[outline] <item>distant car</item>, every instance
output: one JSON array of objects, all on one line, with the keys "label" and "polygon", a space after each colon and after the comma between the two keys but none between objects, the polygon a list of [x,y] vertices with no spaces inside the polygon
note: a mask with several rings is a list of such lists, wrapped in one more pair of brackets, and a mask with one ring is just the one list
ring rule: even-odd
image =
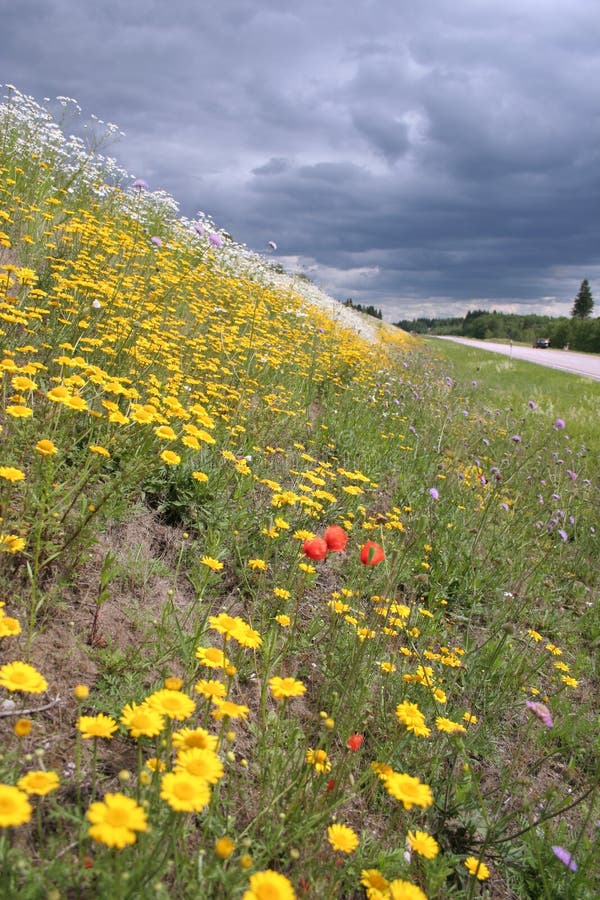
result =
[{"label": "distant car", "polygon": [[548,348],[550,345],[550,340],[547,338],[538,338],[534,341],[533,346],[535,348]]}]

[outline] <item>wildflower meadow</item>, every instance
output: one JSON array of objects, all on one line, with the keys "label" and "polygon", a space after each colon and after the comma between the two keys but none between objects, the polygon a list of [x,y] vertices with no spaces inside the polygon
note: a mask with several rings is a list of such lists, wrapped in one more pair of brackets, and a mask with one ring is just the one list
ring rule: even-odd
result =
[{"label": "wildflower meadow", "polygon": [[594,898],[600,896],[598,691],[599,667],[598,547],[600,391],[592,381],[556,373],[531,384],[530,367],[426,342],[377,321],[368,339],[326,312],[307,280],[281,274],[273,263],[276,241],[261,255],[237,243],[207,216],[181,217],[173,198],[125,172],[106,152],[117,128],[97,121],[88,139],[65,136],[76,104],[61,97],[54,112],[7,86],[0,110],[0,892],[2,898],[180,898],[432,900],[436,898]]}]

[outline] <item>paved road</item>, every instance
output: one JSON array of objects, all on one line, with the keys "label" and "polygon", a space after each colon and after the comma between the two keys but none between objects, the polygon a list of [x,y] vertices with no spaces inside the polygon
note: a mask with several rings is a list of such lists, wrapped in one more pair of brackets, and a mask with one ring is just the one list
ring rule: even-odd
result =
[{"label": "paved road", "polygon": [[504,344],[459,337],[439,336],[439,339],[449,340],[475,347],[479,349],[503,354],[515,359],[526,361],[586,377],[600,381],[600,355],[561,350],[545,349]]}]

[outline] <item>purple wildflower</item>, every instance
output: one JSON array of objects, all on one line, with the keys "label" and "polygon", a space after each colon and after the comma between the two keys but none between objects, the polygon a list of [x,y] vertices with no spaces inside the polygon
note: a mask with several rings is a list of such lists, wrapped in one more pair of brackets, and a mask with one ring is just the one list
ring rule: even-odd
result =
[{"label": "purple wildflower", "polygon": [[429,489],[429,493],[432,498],[433,499],[437,501],[439,498],[439,494],[438,490],[434,487],[433,487]]},{"label": "purple wildflower", "polygon": [[563,541],[563,542],[567,542],[568,540],[568,536],[565,530],[563,529],[558,529],[557,532]]},{"label": "purple wildflower", "polygon": [[554,423],[554,428],[557,430],[564,430],[566,427],[565,421],[561,418],[557,418]]},{"label": "purple wildflower", "polygon": [[506,512],[510,511],[508,505],[504,502],[503,501],[500,505],[502,509]]},{"label": "purple wildflower", "polygon": [[204,229],[202,225],[196,224],[195,226],[194,224],[194,229],[200,237],[203,237],[205,232],[204,233]]},{"label": "purple wildflower", "polygon": [[513,435],[511,439],[512,441],[516,443],[520,443],[521,441],[521,437],[518,435]]},{"label": "purple wildflower", "polygon": [[553,845],[551,848],[558,859],[568,868],[572,871],[577,871],[577,865],[571,853],[561,846]]},{"label": "purple wildflower", "polygon": [[572,479],[570,480],[576,481],[578,476],[577,473],[571,470],[567,470],[567,475]]},{"label": "purple wildflower", "polygon": [[153,236],[151,239],[151,243],[157,247],[162,247],[162,242],[161,238],[157,236]]},{"label": "purple wildflower", "polygon": [[209,242],[214,246],[219,249],[223,246],[223,239],[219,234],[215,233],[211,233],[209,237]]},{"label": "purple wildflower", "polygon": [[140,190],[147,190],[149,186],[147,182],[145,180],[141,179],[136,179],[133,183],[132,187]]},{"label": "purple wildflower", "polygon": [[532,400],[528,400],[528,405],[531,410],[535,410],[537,408],[537,404]]},{"label": "purple wildflower", "polygon": [[534,714],[546,727],[551,728],[553,727],[553,720],[550,711],[546,705],[540,702],[534,701],[526,700],[526,705]]}]

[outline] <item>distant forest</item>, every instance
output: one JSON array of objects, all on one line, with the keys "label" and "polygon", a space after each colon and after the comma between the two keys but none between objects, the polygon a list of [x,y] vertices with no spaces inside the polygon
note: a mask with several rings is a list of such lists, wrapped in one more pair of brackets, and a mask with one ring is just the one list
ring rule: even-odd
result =
[{"label": "distant forest", "polygon": [[343,305],[364,313],[379,319],[382,319],[382,309],[377,309],[372,305],[364,306],[359,303],[355,304],[351,298],[349,298],[343,301]]},{"label": "distant forest", "polygon": [[480,339],[505,339],[533,344],[536,338],[549,338],[551,347],[600,353],[600,318],[552,317],[533,314],[513,314],[482,310],[474,310],[467,313],[464,317],[432,318],[421,317],[413,320],[401,320],[393,324],[405,331],[422,334],[463,336]]}]

